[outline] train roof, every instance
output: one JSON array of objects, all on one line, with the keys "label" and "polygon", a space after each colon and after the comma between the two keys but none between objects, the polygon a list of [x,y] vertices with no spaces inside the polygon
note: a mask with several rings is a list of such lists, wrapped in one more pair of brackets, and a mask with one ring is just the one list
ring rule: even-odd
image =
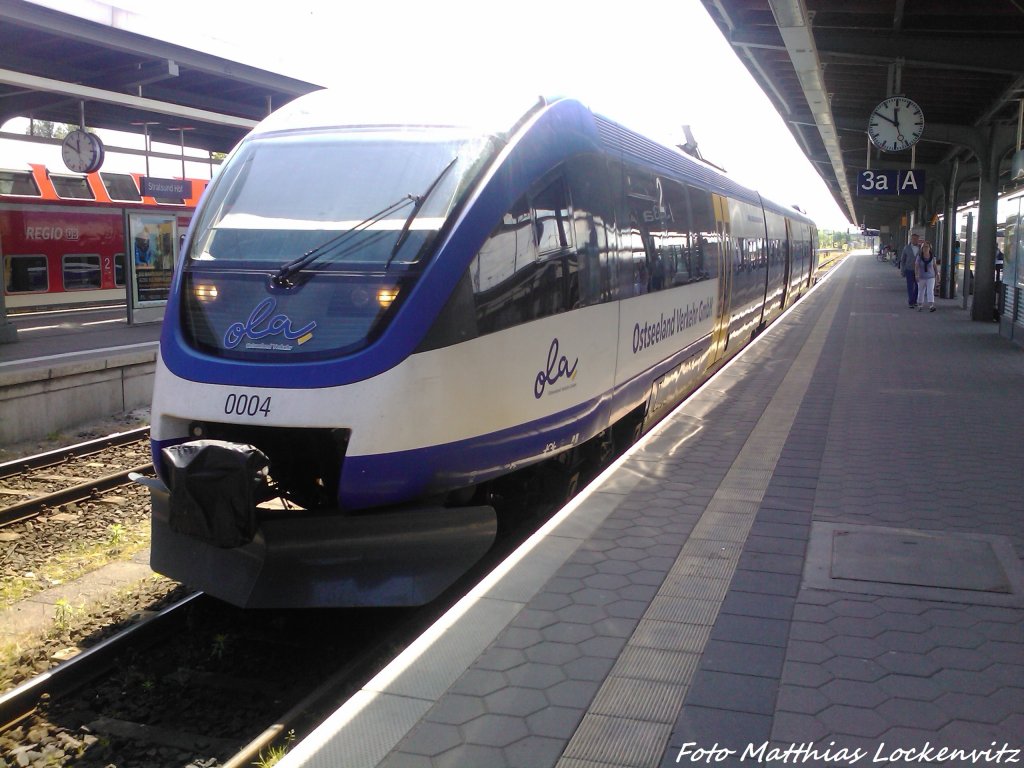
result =
[{"label": "train roof", "polygon": [[581,102],[561,97],[526,99],[510,97],[490,101],[477,99],[428,97],[406,94],[400,99],[367,101],[342,92],[325,89],[297,98],[263,120],[249,135],[255,137],[284,131],[325,129],[347,127],[388,127],[401,128],[426,127],[458,129],[474,135],[492,135],[508,139],[532,117],[545,109],[580,110],[591,119],[596,129],[596,140],[610,153],[663,173],[680,176],[732,198],[742,200],[811,224],[811,220],[796,209],[778,204],[759,196],[756,191],[743,186],[711,166],[644,136],[607,117],[593,112]]},{"label": "train roof", "polygon": [[[107,171],[103,170],[82,174],[52,169],[38,163],[27,163],[25,168],[0,168],[0,198],[6,201],[31,202],[35,200],[56,201],[78,204],[136,204],[154,206],[185,206],[194,208],[209,182],[209,179],[175,178],[183,183],[181,189],[156,197],[152,193],[144,194],[143,174]],[[177,192],[184,193],[185,197],[177,197]]]},{"label": "train roof", "polygon": [[415,94],[403,94],[401,99],[367,101],[342,91],[324,89],[298,98],[273,113],[259,123],[249,135],[256,136],[287,130],[310,130],[360,126],[403,127],[434,127],[457,128],[476,134],[506,135],[528,115],[547,102],[539,97],[529,100],[511,98],[485,103],[475,100],[448,98],[416,98]]},{"label": "train roof", "polygon": [[754,190],[745,187],[711,166],[693,158],[676,149],[670,148],[637,133],[602,115],[593,114],[603,144],[608,149],[620,153],[625,158],[654,169],[686,178],[731,198],[743,200],[756,205],[762,205],[769,210],[810,224],[814,224],[806,215],[794,208],[783,206],[761,196]]}]

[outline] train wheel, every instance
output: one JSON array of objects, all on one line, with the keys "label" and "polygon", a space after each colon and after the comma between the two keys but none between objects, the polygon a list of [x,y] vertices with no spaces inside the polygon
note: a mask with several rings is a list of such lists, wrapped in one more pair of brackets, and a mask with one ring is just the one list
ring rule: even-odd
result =
[{"label": "train wheel", "polygon": [[470,486],[468,487],[459,489],[449,492],[445,498],[444,505],[456,507],[463,506],[468,506],[477,503],[480,493],[480,486]]},{"label": "train wheel", "polygon": [[614,458],[616,450],[616,445],[612,429],[607,429],[592,440],[593,446],[590,451],[592,459],[597,466],[599,472]]},{"label": "train wheel", "polygon": [[612,428],[612,432],[616,455],[620,455],[640,439],[643,433],[645,413],[645,407],[639,407],[615,424]]},{"label": "train wheel", "polygon": [[[537,468],[542,490],[544,506],[552,505],[557,509],[569,501],[577,492],[580,480],[580,467],[579,462],[563,462],[559,460],[545,462]],[[570,451],[571,453],[575,455],[575,451]]]}]

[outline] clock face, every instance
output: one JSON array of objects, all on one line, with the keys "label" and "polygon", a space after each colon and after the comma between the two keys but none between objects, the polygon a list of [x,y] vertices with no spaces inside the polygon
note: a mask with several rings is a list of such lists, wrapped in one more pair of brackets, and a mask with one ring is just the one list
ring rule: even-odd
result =
[{"label": "clock face", "polygon": [[913,146],[922,136],[924,129],[924,121],[923,110],[913,101],[903,96],[895,96],[883,101],[873,110],[869,119],[868,132],[872,143],[882,151],[901,151]]},{"label": "clock face", "polygon": [[104,151],[102,143],[98,137],[81,129],[76,129],[68,134],[64,140],[62,147],[62,156],[66,166],[73,172],[82,173],[89,173],[99,169],[104,159]]}]

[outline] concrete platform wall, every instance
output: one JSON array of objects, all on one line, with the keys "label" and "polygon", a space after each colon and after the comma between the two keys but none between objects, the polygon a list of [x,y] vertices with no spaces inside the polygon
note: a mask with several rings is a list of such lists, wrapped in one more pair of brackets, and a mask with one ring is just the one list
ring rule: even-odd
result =
[{"label": "concrete platform wall", "polygon": [[156,355],[154,351],[128,353],[111,357],[38,369],[0,373],[0,445],[40,438],[74,425],[149,404],[152,394]]}]

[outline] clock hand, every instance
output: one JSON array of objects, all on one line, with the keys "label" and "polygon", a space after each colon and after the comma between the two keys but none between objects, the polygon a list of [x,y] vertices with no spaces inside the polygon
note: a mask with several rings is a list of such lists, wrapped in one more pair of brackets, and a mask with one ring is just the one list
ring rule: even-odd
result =
[{"label": "clock hand", "polygon": [[[899,126],[898,120],[894,119],[881,112],[876,112],[875,114],[891,123],[898,128]],[[896,110],[896,111],[898,115],[898,110]]]},{"label": "clock hand", "polygon": [[899,118],[899,109],[897,106],[894,110],[895,123],[894,123],[897,129],[898,141],[903,142],[906,140],[901,128]]}]

